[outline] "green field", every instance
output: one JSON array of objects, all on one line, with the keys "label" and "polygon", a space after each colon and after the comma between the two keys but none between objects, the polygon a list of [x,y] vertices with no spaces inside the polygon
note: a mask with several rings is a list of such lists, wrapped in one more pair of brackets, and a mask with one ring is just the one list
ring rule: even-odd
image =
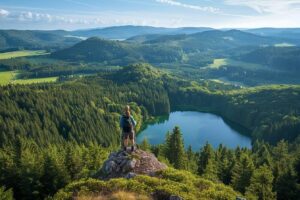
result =
[{"label": "green field", "polygon": [[228,64],[227,61],[227,59],[214,59],[213,63],[207,66],[206,68],[210,68],[217,69],[222,66],[224,66]]},{"label": "green field", "polygon": [[0,53],[0,60],[7,59],[15,58],[20,57],[33,56],[37,56],[49,54],[44,50],[21,50],[19,51],[15,51],[3,53]]},{"label": "green field", "polygon": [[238,66],[245,69],[270,69],[266,66],[265,66],[258,64],[245,62],[231,59],[223,58],[219,58],[221,59],[214,59],[213,63],[209,65],[204,68],[201,69],[205,69],[209,68],[213,69],[217,69],[223,66],[230,66],[230,65],[234,66]]},{"label": "green field", "polygon": [[13,82],[11,83],[16,84],[26,84],[39,83],[52,82],[56,82],[58,78],[59,77],[46,77],[48,78],[43,78],[27,79],[21,79],[13,80]]},{"label": "green field", "polygon": [[18,76],[18,72],[16,71],[3,71],[1,72],[0,73],[0,86],[6,85],[9,84],[28,84],[37,83],[52,82],[56,82],[58,78],[59,77],[51,77],[43,78],[25,79],[18,79],[17,74]]},{"label": "green field", "polygon": [[16,77],[17,73],[16,71],[0,71],[0,85],[6,85],[8,84]]}]

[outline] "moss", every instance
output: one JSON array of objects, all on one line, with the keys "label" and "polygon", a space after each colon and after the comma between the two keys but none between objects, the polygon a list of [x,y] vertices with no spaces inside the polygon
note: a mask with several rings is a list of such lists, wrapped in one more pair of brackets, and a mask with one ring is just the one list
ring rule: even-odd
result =
[{"label": "moss", "polygon": [[92,179],[81,180],[70,184],[66,187],[58,192],[53,198],[59,200],[69,199],[80,194],[86,195],[99,194],[110,195],[119,191],[133,192],[133,193],[146,196],[150,194],[153,196],[156,194],[163,194],[167,196],[173,195],[177,195],[187,200],[210,199],[218,199],[223,200],[235,199],[239,194],[230,187],[223,184],[213,182],[194,175],[189,172],[180,170],[170,169],[158,172],[156,177],[152,177],[143,175],[139,175],[132,179],[125,179],[121,178],[104,181]]}]

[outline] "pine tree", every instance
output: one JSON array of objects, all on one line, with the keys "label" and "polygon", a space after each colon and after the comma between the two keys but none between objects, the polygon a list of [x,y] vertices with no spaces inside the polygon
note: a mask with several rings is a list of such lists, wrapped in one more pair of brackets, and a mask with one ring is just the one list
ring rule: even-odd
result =
[{"label": "pine tree", "polygon": [[192,146],[190,144],[186,152],[186,156],[187,162],[186,161],[187,166],[187,170],[188,170],[194,173],[197,173],[197,159],[195,154],[192,150]]},{"label": "pine tree", "polygon": [[173,131],[169,136],[167,133],[166,140],[166,152],[165,150],[166,156],[169,161],[175,168],[180,169],[184,169],[186,166],[186,157],[184,147],[184,145],[181,132],[178,126],[176,126],[173,130]]},{"label": "pine tree", "polygon": [[171,149],[170,149],[172,144],[171,143],[171,133],[169,132],[167,132],[165,138],[165,142],[162,149],[163,149],[163,150],[162,154],[169,160],[170,163],[170,159],[172,155]]},{"label": "pine tree", "polygon": [[145,151],[150,151],[151,147],[151,146],[147,138],[144,138],[140,145],[140,148]]},{"label": "pine tree", "polygon": [[297,182],[300,183],[300,153],[299,151],[295,160],[294,166],[296,173],[297,178]]},{"label": "pine tree", "polygon": [[[65,155],[65,159],[64,157],[66,169],[68,170],[68,174],[69,174],[72,180],[76,178],[82,169],[82,160],[78,154],[73,146],[70,146],[73,144],[69,144],[66,148]],[[87,162],[86,160],[85,162]]]},{"label": "pine tree", "polygon": [[217,178],[217,168],[215,160],[215,156],[214,151],[211,145],[207,143],[206,144],[200,152],[199,156],[198,165],[198,174],[206,177],[212,180],[216,180]]},{"label": "pine tree", "polygon": [[185,154],[184,145],[181,132],[178,126],[176,126],[173,130],[173,139],[172,139],[174,143],[173,144],[173,148],[170,150],[174,152],[173,156],[174,155],[173,159],[174,167],[178,169],[184,169],[185,167]]},{"label": "pine tree", "polygon": [[221,145],[219,145],[219,147],[216,153],[216,157],[218,177],[223,183],[228,184],[231,182],[232,170],[235,164],[235,159],[233,151],[229,150],[225,147]]},{"label": "pine tree", "polygon": [[287,199],[291,200],[295,200],[299,199],[300,195],[300,184],[297,183],[297,178],[296,173],[292,167],[291,166],[284,170],[285,172],[278,177],[277,178],[274,188],[277,193],[277,200],[283,200]]},{"label": "pine tree", "polygon": [[251,178],[250,185],[246,189],[246,196],[250,198],[256,197],[259,200],[275,200],[276,198],[276,194],[272,189],[273,182],[274,176],[273,178],[272,172],[267,165],[262,165],[264,166],[260,166],[257,170],[255,170]]},{"label": "pine tree", "polygon": [[256,166],[260,166],[265,164],[269,166],[269,167],[271,166],[273,162],[272,163],[272,158],[268,147],[267,145],[263,143],[263,144],[259,146],[257,151],[254,156],[255,156]]},{"label": "pine tree", "polygon": [[235,190],[237,190],[241,192],[241,193],[245,193],[245,189],[250,185],[250,181],[252,174],[254,170],[254,165],[252,160],[247,154],[243,153],[240,157],[240,161],[237,162],[233,168],[232,173],[232,177],[231,184]]},{"label": "pine tree", "polygon": [[41,182],[43,186],[43,193],[45,194],[49,194],[53,195],[56,191],[64,186],[69,182],[70,178],[67,172],[67,170],[63,164],[63,159],[59,158],[56,152],[48,152],[50,153],[45,156],[45,160],[43,164],[43,170],[44,172],[42,177],[41,178]]}]

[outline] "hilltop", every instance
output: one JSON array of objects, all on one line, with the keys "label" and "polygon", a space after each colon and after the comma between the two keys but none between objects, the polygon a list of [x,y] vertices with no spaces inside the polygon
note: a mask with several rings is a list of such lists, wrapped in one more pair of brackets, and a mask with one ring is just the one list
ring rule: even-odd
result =
[{"label": "hilltop", "polygon": [[132,153],[121,151],[111,153],[108,159],[105,161],[101,170],[102,176],[102,180],[96,179],[91,179],[76,181],[68,185],[53,197],[60,200],[72,198],[80,199],[91,198],[120,199],[125,198],[151,200],[163,200],[161,199],[179,200],[183,199],[188,200],[207,200],[220,199],[229,200],[233,199],[239,195],[239,193],[234,191],[233,189],[220,183],[210,181],[192,174],[186,171],[182,171],[169,168],[168,170],[165,164],[159,162],[153,154],[141,150],[137,150]]},{"label": "hilltop", "polygon": [[97,62],[109,64],[127,64],[137,62],[146,62],[154,64],[173,63],[177,63],[195,65],[202,65],[208,62],[212,56],[220,54],[226,54],[226,50],[237,48],[244,46],[251,46],[272,45],[279,43],[288,42],[284,39],[275,39],[256,35],[236,30],[223,31],[215,30],[191,34],[175,35],[162,35],[154,37],[150,34],[149,39],[147,35],[129,39],[128,41],[111,41],[93,37],[79,43],[69,48],[52,53],[52,58],[74,61],[82,61]]},{"label": "hilltop", "polygon": [[73,45],[80,41],[80,39],[72,37],[66,37],[68,32],[61,30],[48,31],[26,30],[0,30],[0,50],[11,49],[9,48],[42,49],[59,49],[68,47]]}]

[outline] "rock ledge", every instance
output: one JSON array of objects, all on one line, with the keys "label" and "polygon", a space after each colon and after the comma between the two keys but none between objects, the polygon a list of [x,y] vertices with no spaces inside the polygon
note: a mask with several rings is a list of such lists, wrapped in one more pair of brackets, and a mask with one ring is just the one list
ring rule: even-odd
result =
[{"label": "rock ledge", "polygon": [[132,178],[138,174],[144,174],[152,176],[158,171],[168,168],[164,163],[159,162],[155,156],[151,153],[138,149],[132,152],[120,150],[121,151],[111,153],[106,161],[105,161],[101,170],[101,177],[99,178],[106,179],[122,177],[127,178]]}]

